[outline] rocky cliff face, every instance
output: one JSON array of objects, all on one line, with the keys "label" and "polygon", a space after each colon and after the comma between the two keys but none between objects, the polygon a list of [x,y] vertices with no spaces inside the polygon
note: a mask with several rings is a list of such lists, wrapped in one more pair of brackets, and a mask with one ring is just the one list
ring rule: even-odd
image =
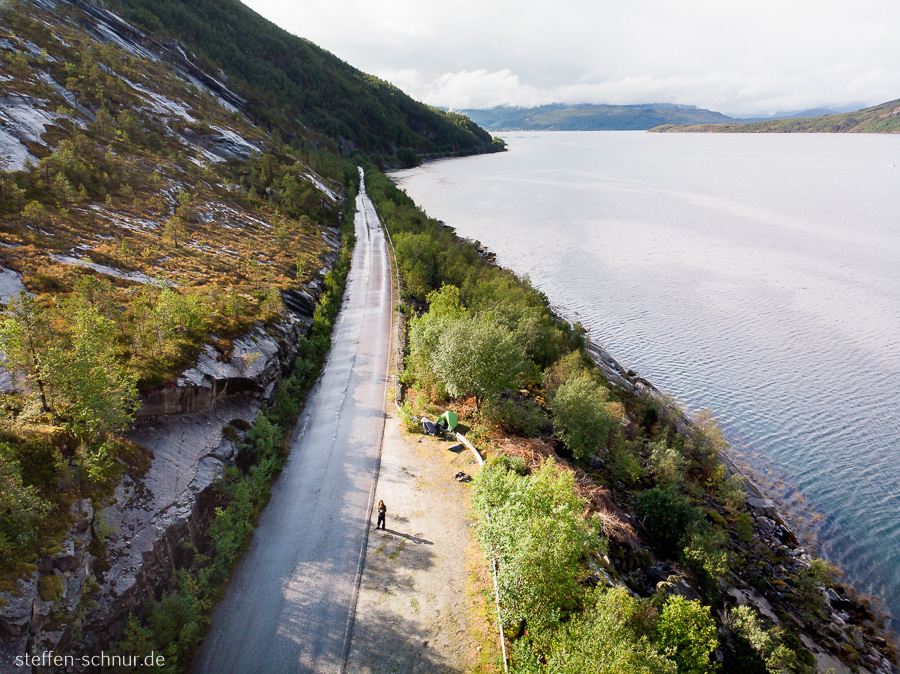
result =
[{"label": "rocky cliff face", "polygon": [[[169,588],[175,570],[187,561],[193,547],[201,546],[216,505],[214,482],[236,458],[237,444],[277,380],[293,363],[299,338],[308,332],[315,301],[323,287],[321,273],[314,283],[293,293],[298,313],[292,312],[274,326],[259,327],[234,341],[230,362],[217,361],[214,348],[207,346],[194,366],[182,373],[175,384],[147,394],[141,416],[128,437],[152,450],[153,458],[147,474],[138,482],[126,478],[118,487],[111,503],[95,510],[86,500],[73,505],[76,522],[57,553],[37,561],[36,569],[0,596],[0,671],[5,671],[16,655],[46,651],[96,653],[120,636],[129,614],[139,612],[144,603]],[[91,550],[101,541],[107,550],[100,566]],[[337,238],[330,237],[334,249],[328,260],[332,265],[337,255]],[[32,671],[14,667],[7,671]]]},{"label": "rocky cliff face", "polygon": [[[294,344],[310,329],[316,299],[323,290],[323,278],[327,266],[311,284],[291,290],[285,298],[285,305],[291,310],[284,320],[264,329],[260,327],[232,341],[231,355],[225,360],[212,343],[205,345],[194,367],[184,371],[177,380],[145,395],[139,413],[141,417],[202,412],[212,409],[216,404],[226,398],[244,394],[268,396],[277,378],[289,369],[295,356]],[[338,242],[336,235],[327,239],[333,250],[324,257],[330,268],[337,259]]]},{"label": "rocky cliff face", "polygon": [[[301,191],[312,217],[289,219],[271,211],[281,185],[254,201],[225,167],[281,148],[244,116],[245,102],[227,88],[223,77],[203,72],[179,45],[152,39],[107,10],[79,1],[34,0],[32,18],[47,29],[49,54],[37,38],[8,34],[0,21],[0,171],[21,171],[58,151],[59,140],[74,129],[94,140],[90,129],[99,111],[67,90],[63,53],[82,30],[136,58],[135,73],[144,60],[172,65],[165,82],[123,76],[115,80],[138,122],[136,135],[158,123],[166,152],[145,156],[132,147],[128,159],[136,184],[152,179],[159,209],[145,209],[141,186],[126,195],[112,193],[107,200],[79,196],[64,209],[50,204],[44,221],[31,221],[7,208],[0,216],[0,304],[22,290],[46,292],[34,284],[55,269],[63,279],[74,269],[97,274],[139,294],[142,285],[202,286],[223,296],[229,285],[248,296],[275,273],[285,312],[280,320],[257,324],[241,336],[225,341],[211,334],[193,365],[165,385],[144,395],[139,416],[128,437],[152,452],[151,466],[140,480],[125,478],[112,497],[95,504],[77,498],[71,507],[74,524],[62,541],[30,566],[15,582],[0,584],[0,672],[33,670],[15,667],[15,656],[46,651],[95,654],[120,635],[128,616],[168,589],[174,572],[201,544],[217,503],[214,482],[235,459],[239,441],[277,381],[294,363],[297,341],[308,332],[325,277],[337,259],[340,241],[334,223],[344,201],[339,184],[298,163],[289,187]],[[164,243],[165,223],[174,215],[180,190],[193,194],[189,236],[168,249]],[[0,393],[15,392],[20,382],[0,366]],[[8,76],[2,68],[21,56],[23,73]],[[245,276],[257,275],[252,285],[232,271],[243,263]],[[106,156],[121,159],[127,154],[106,144]],[[161,166],[177,153],[184,153],[180,165]],[[98,66],[98,72],[113,76],[110,68]],[[299,272],[301,265],[319,272]],[[215,107],[217,116],[202,115]]]}]

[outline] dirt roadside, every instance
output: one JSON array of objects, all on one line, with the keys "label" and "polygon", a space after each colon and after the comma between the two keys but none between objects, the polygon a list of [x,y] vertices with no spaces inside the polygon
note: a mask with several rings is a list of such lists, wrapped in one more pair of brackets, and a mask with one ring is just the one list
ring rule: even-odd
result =
[{"label": "dirt roadside", "polygon": [[458,482],[453,475],[462,471],[474,477],[479,467],[468,449],[450,451],[455,443],[403,433],[393,405],[389,403],[375,503],[383,499],[387,508],[386,531],[376,530],[374,512],[346,670],[353,673],[416,672],[495,672],[500,664],[496,634],[496,615],[492,615],[491,579],[470,532],[469,497],[470,485]]}]

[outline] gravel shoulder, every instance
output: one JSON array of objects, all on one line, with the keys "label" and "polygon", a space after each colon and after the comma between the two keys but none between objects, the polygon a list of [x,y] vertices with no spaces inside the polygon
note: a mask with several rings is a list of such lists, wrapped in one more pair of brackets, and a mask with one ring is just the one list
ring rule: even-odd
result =
[{"label": "gravel shoulder", "polygon": [[470,484],[460,483],[454,477],[460,470],[474,477],[479,467],[468,450],[449,450],[455,443],[404,433],[393,406],[389,403],[375,503],[383,499],[387,508],[386,531],[375,530],[376,514],[373,514],[346,671],[355,673],[412,672],[494,672],[499,661],[495,614],[491,622],[490,578],[471,535],[469,507]]}]

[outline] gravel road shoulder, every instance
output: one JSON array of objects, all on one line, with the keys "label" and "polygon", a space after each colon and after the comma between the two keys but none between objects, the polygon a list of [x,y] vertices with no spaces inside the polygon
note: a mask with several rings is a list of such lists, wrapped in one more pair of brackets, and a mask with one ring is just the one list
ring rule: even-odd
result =
[{"label": "gravel road shoulder", "polygon": [[381,466],[374,503],[383,498],[387,508],[387,531],[376,530],[374,512],[346,671],[355,673],[412,672],[494,672],[499,661],[496,634],[496,616],[491,620],[490,578],[470,533],[469,484],[458,482],[453,476],[461,471],[474,476],[479,468],[468,450],[450,451],[454,443],[404,433],[391,405],[385,429]]}]

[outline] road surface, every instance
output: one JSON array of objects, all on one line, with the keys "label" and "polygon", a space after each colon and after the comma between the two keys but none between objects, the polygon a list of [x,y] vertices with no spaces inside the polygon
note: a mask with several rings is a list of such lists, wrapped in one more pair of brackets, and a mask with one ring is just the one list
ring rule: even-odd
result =
[{"label": "road surface", "polygon": [[292,438],[290,456],[272,491],[272,498],[261,517],[249,549],[229,583],[225,596],[215,610],[211,629],[195,661],[195,673],[304,672],[340,672],[346,657],[379,465],[384,419],[392,317],[390,262],[387,246],[373,207],[362,186],[357,201],[356,229],[357,239],[344,302],[333,331],[333,344],[320,380],[311,393]]}]

